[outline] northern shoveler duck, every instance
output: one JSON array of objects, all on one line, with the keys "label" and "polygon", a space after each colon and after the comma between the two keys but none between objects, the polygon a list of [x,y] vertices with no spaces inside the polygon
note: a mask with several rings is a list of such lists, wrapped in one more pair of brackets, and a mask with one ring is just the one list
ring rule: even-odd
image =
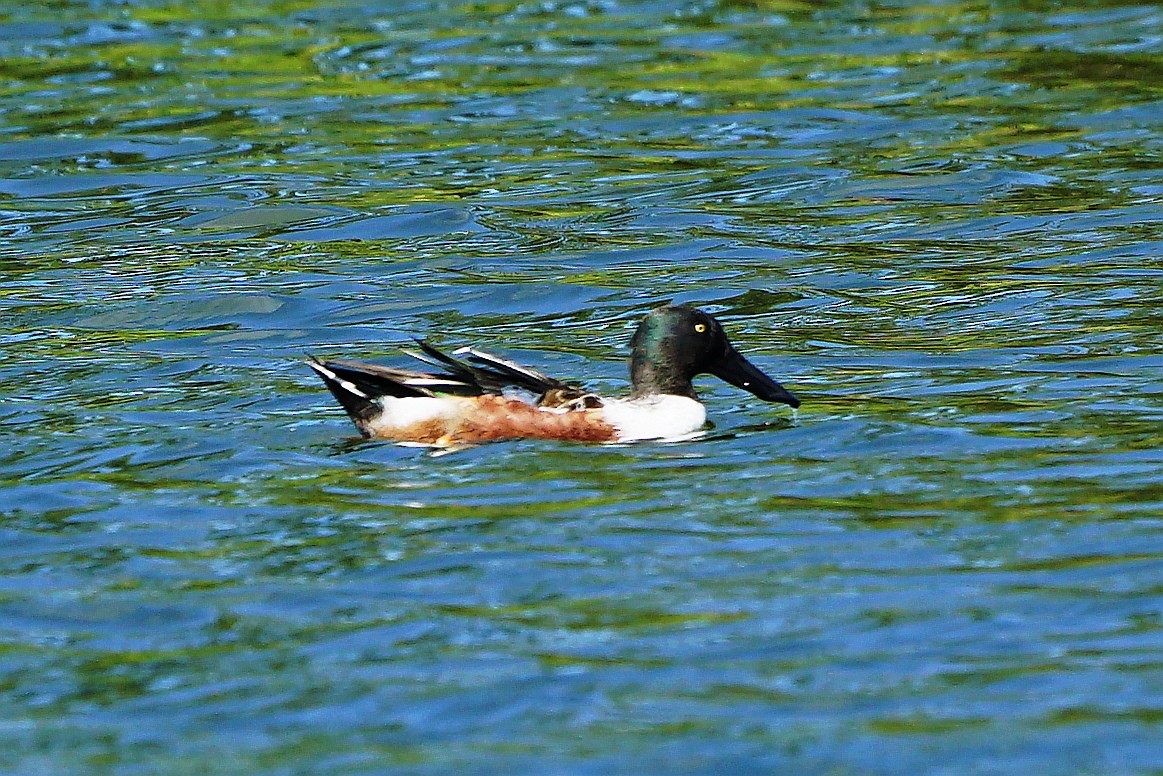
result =
[{"label": "northern shoveler duck", "polygon": [[687,436],[706,425],[705,410],[692,387],[692,377],[710,373],[767,401],[799,406],[798,398],[743,357],[728,340],[719,322],[701,310],[682,305],[665,307],[648,312],[631,340],[631,396],[623,399],[603,398],[510,361],[467,347],[448,355],[418,339],[419,351],[408,354],[442,371],[419,372],[348,360],[320,360],[310,356],[307,364],[319,375],[365,437],[440,447],[503,439],[534,438],[597,442],[620,442],[650,439],[672,439]]}]

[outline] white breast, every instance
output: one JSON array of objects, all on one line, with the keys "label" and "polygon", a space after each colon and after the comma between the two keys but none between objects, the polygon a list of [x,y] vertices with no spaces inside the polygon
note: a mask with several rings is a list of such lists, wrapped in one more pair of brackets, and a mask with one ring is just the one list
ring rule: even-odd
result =
[{"label": "white breast", "polygon": [[617,429],[619,441],[626,441],[652,439],[671,439],[683,437],[701,429],[707,423],[704,405],[693,399],[674,395],[660,395],[640,399],[622,400],[607,400],[601,410],[603,418]]}]

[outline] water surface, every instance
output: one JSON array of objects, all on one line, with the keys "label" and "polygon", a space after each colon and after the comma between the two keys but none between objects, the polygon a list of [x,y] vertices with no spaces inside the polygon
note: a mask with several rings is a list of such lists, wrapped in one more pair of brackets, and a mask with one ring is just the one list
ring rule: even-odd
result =
[{"label": "water surface", "polygon": [[[1163,516],[1162,12],[1137,4],[700,2],[398,3],[215,3],[198,1],[0,5],[0,293],[3,297],[0,430],[0,695],[4,770],[22,773],[838,773],[1143,774],[1163,771]],[[414,333],[448,346],[471,343],[611,393],[624,388],[626,341],[644,310],[671,301],[697,303],[719,315],[742,351],[804,398],[797,417],[708,378],[698,383],[715,427],[697,442],[594,447],[538,442],[496,444],[445,455],[352,439],[353,429],[300,362],[304,352],[392,359]]]}]

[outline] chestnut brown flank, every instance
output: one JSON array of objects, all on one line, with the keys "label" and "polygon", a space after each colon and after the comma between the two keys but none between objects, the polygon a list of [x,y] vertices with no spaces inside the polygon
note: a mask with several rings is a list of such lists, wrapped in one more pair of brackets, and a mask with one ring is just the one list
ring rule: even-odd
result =
[{"label": "chestnut brown flank", "polygon": [[432,419],[393,431],[388,438],[426,444],[441,445],[524,438],[535,438],[587,442],[602,442],[616,440],[616,429],[600,417],[600,412],[592,411],[552,412],[539,409],[523,401],[492,395],[481,395],[468,400],[471,404],[457,417]]}]

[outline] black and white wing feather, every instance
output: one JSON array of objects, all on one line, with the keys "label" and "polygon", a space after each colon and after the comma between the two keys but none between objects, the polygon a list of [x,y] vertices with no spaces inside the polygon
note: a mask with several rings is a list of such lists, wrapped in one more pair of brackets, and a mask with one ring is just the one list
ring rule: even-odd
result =
[{"label": "black and white wing feather", "polygon": [[485,394],[518,395],[535,404],[558,407],[587,395],[579,388],[512,361],[471,348],[458,349],[452,357],[423,340],[417,340],[420,351],[405,351],[415,358],[439,370],[431,372],[413,371],[353,360],[308,358],[308,364],[323,380],[329,390],[355,420],[369,419],[382,411],[377,399],[387,396],[399,398],[420,397],[435,397],[443,395],[474,396]]},{"label": "black and white wing feather", "polygon": [[457,378],[475,384],[479,389],[478,393],[500,394],[514,388],[522,390],[539,397],[555,390],[576,391],[577,387],[546,375],[538,371],[511,361],[468,347],[458,349],[451,356],[439,350],[423,340],[416,340],[422,352],[408,351],[410,355],[431,365],[444,368]]}]

